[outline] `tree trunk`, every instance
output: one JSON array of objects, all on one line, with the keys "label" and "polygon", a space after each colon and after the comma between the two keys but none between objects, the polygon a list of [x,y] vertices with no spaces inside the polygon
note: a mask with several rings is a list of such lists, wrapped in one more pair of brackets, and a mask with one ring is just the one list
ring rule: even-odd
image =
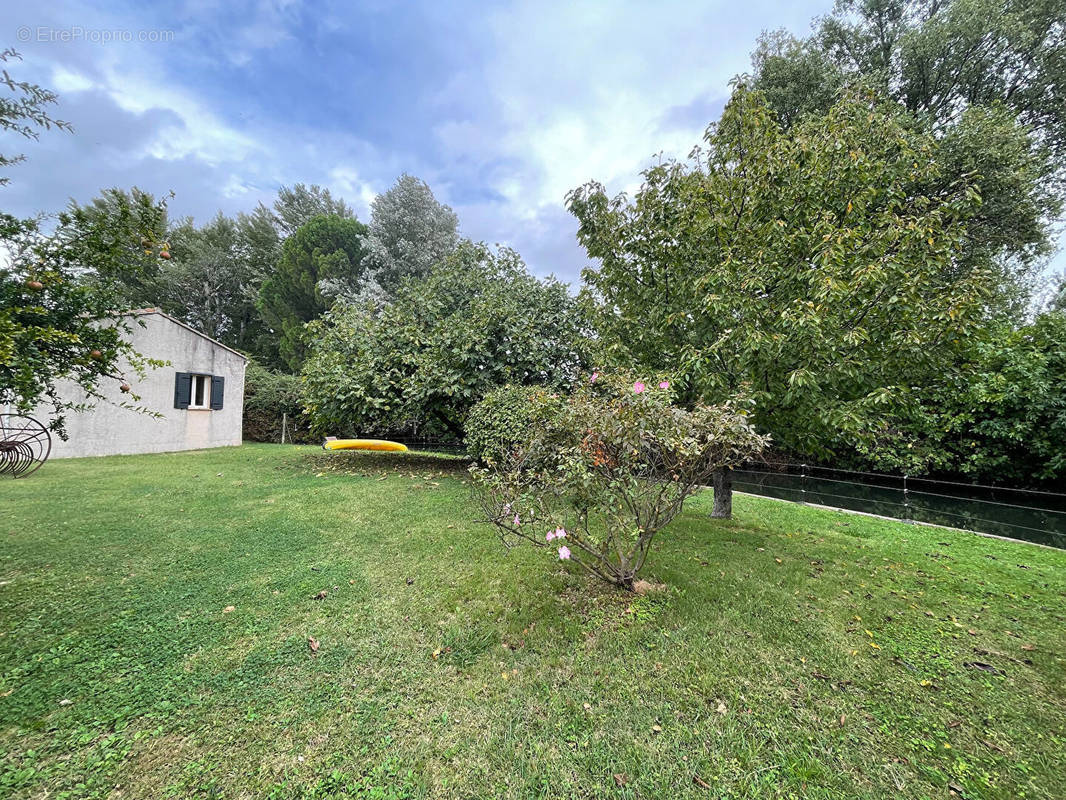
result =
[{"label": "tree trunk", "polygon": [[711,518],[731,519],[732,509],[732,482],[733,478],[731,468],[714,471],[713,476],[714,504]]},{"label": "tree trunk", "polygon": [[458,438],[461,444],[464,440],[464,431],[455,423],[442,412],[438,409],[434,409],[433,414],[444,426]]}]

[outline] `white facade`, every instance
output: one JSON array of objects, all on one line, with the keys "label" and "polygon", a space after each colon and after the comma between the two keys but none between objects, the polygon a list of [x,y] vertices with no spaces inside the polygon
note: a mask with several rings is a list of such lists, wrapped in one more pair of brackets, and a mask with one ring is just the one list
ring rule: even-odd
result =
[{"label": "white facade", "polygon": [[[66,413],[67,442],[53,435],[51,458],[56,458],[161,452],[241,445],[244,381],[247,359],[241,354],[213,340],[172,317],[154,309],[131,312],[127,319],[130,329],[128,340],[141,356],[168,362],[167,366],[148,371],[143,379],[127,372],[132,393],[141,396],[137,404],[161,415],[155,416],[120,407],[117,403],[130,401],[130,394],[122,394],[115,381],[103,379],[98,388],[110,402],[96,401],[94,408]],[[76,403],[85,402],[84,393],[72,382],[61,387],[62,397]],[[43,421],[48,419],[50,409],[42,408],[36,416]]]}]

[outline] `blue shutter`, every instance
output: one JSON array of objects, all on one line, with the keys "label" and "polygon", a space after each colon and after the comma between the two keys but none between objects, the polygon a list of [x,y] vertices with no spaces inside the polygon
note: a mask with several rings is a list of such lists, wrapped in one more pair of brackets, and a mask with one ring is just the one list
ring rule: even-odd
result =
[{"label": "blue shutter", "polygon": [[174,407],[180,409],[188,409],[191,399],[191,373],[177,372],[175,378],[175,392]]},{"label": "blue shutter", "polygon": [[211,376],[211,383],[210,406],[211,410],[221,410],[223,407],[224,383],[224,378],[220,376]]}]

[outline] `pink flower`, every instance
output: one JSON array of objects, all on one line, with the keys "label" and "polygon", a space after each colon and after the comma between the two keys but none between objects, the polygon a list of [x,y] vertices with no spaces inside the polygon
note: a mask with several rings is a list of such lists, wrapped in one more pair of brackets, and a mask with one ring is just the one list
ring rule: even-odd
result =
[{"label": "pink flower", "polygon": [[668,389],[670,385],[668,381],[661,381],[659,385],[660,390],[661,389]]},{"label": "pink flower", "polygon": [[560,560],[566,560],[570,559],[571,552],[565,545],[558,548],[558,553]]},{"label": "pink flower", "polygon": [[567,534],[565,530],[561,527],[558,527],[554,533],[554,538],[561,539],[566,538]]},{"label": "pink flower", "polygon": [[638,381],[633,384],[633,389],[634,393],[639,394],[645,392],[646,386],[642,381]]},{"label": "pink flower", "polygon": [[516,513],[513,520],[513,524],[516,526],[520,526],[520,518],[518,514]]},{"label": "pink flower", "polygon": [[549,531],[546,535],[546,541],[550,542],[551,541],[555,538],[556,534],[553,532]]},{"label": "pink flower", "polygon": [[590,383],[594,383],[598,380],[599,375],[598,371],[594,371],[591,376],[589,380]]}]

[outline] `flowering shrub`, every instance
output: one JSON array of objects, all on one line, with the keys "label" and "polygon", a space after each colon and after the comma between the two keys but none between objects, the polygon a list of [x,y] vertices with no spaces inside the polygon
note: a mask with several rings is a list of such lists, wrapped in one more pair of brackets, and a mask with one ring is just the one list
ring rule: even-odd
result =
[{"label": "flowering shrub", "polygon": [[769,439],[755,432],[744,412],[730,407],[698,406],[690,411],[675,406],[669,381],[643,381],[595,373],[567,397],[532,391],[528,399],[536,423],[512,449],[484,467],[471,466],[475,495],[485,518],[495,526],[505,546],[526,542],[551,550],[554,558],[574,562],[590,573],[629,590],[644,564],[655,535],[681,511],[685,500],[704,485],[713,472],[753,457],[764,448]]}]

